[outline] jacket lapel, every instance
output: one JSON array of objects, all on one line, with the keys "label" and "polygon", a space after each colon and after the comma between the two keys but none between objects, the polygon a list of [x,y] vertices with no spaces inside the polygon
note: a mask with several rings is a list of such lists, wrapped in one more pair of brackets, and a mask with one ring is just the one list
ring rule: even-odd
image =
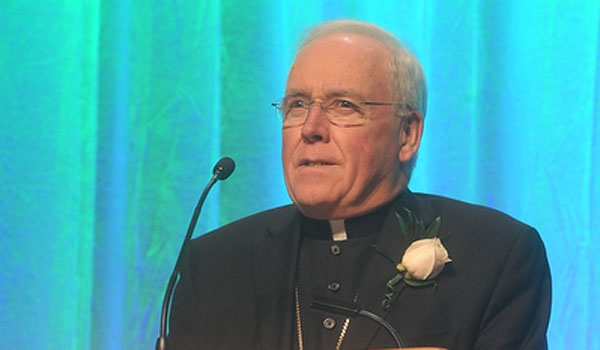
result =
[{"label": "jacket lapel", "polygon": [[[433,220],[432,211],[428,208],[421,207],[412,193],[408,190],[397,199],[385,219],[381,234],[366,264],[359,289],[358,304],[365,309],[374,313],[385,319],[396,304],[405,301],[399,300],[402,293],[407,287],[405,283],[400,282],[394,286],[390,301],[390,306],[386,308],[382,304],[386,294],[391,292],[385,285],[397,273],[396,266],[400,261],[410,242],[407,242],[396,217],[395,212],[402,213],[403,208],[408,208],[420,219],[427,223]],[[359,318],[353,320],[355,332],[349,331],[346,339],[347,343],[368,349],[378,335],[385,339],[393,340],[380,325],[370,320]],[[395,346],[391,342],[389,346]]]},{"label": "jacket lapel", "polygon": [[265,233],[256,240],[253,251],[254,279],[256,294],[256,307],[260,348],[267,349],[286,349],[291,347],[294,340],[293,329],[294,316],[293,312],[294,282],[296,278],[296,269],[298,257],[300,234],[300,223],[298,211],[293,207],[289,207],[289,209],[279,215],[267,229]]},{"label": "jacket lapel", "polygon": [[[396,265],[400,260],[407,245],[403,238],[399,225],[394,215],[395,205],[389,212],[385,219],[381,234],[368,258],[364,269],[361,273],[358,295],[358,305],[367,310],[385,318],[389,310],[382,305],[386,295],[389,291],[385,284],[396,274]],[[360,316],[352,320],[345,343],[360,348],[368,348],[368,346],[381,328],[379,324]],[[394,287],[394,293],[391,297],[392,306],[404,286],[402,282]]]}]

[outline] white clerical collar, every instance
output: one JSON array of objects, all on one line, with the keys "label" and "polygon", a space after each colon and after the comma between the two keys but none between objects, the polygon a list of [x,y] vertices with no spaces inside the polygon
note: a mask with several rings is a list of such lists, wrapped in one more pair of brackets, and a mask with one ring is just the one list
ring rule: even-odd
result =
[{"label": "white clerical collar", "polygon": [[346,231],[345,224],[343,219],[339,219],[341,220],[331,220],[329,221],[331,229],[332,235],[332,239],[335,241],[344,241],[348,239],[348,236]]}]

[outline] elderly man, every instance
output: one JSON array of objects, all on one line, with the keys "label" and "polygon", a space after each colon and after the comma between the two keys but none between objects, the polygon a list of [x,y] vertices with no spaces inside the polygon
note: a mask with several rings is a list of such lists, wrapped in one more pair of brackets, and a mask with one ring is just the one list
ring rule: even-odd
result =
[{"label": "elderly man", "polygon": [[407,187],[420,144],[426,107],[425,81],[420,63],[391,34],[371,24],[346,20],[326,22],[312,31],[300,48],[290,71],[284,99],[275,104],[281,115],[283,143],[282,158],[287,190],[294,204],[260,213],[225,226],[193,241],[174,300],[169,341],[175,349],[353,349],[397,347],[395,337],[379,323],[371,319],[321,307],[322,302],[363,310],[380,318],[399,333],[405,346],[436,346],[451,349],[545,349],[550,303],[550,275],[544,248],[536,230],[494,210],[436,196],[412,193]]}]

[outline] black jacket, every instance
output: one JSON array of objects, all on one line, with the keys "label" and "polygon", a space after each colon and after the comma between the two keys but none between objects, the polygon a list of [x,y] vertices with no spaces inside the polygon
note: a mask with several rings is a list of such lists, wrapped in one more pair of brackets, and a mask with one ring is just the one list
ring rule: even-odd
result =
[{"label": "black jacket", "polygon": [[[551,297],[550,275],[544,245],[535,229],[495,210],[437,196],[406,192],[396,199],[384,220],[382,233],[365,264],[360,290],[361,306],[382,316],[397,329],[408,346],[438,346],[450,349],[545,349]],[[300,238],[300,214],[295,206],[284,206],[242,219],[193,240],[186,260],[185,269],[174,296],[169,337],[171,349],[295,349],[295,335],[294,290]],[[396,273],[395,264],[400,261],[407,246],[394,213],[401,211],[405,206],[427,224],[439,215],[442,219],[440,237],[452,260],[430,286],[417,288],[399,283],[391,308],[384,310],[380,304],[386,292],[386,282]],[[358,349],[394,347],[393,339],[373,321],[355,319],[344,341],[343,349]]]}]

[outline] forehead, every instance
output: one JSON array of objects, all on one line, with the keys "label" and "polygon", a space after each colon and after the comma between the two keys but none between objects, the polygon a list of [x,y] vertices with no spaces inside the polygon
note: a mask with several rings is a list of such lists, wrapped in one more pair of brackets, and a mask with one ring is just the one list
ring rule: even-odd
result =
[{"label": "forehead", "polygon": [[390,61],[389,49],[381,42],[373,38],[357,34],[335,34],[320,39],[310,44],[298,53],[289,74],[286,93],[300,93],[310,95],[327,94],[338,91],[348,91],[366,97],[373,94],[389,93]]}]

